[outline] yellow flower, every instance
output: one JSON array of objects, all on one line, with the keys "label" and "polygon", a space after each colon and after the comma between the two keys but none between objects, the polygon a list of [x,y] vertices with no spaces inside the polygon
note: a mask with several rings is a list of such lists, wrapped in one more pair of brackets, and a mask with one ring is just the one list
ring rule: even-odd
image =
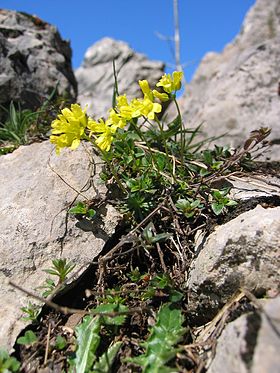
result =
[{"label": "yellow flower", "polygon": [[155,119],[155,113],[160,113],[162,109],[162,107],[159,103],[155,103],[150,100],[146,95],[143,99],[138,99],[133,102],[133,105],[135,109],[135,115],[139,116],[143,116],[151,120]]},{"label": "yellow flower", "polygon": [[103,122],[105,121],[101,118],[98,122],[91,119],[88,120],[87,128],[90,130],[90,137],[93,133],[94,134],[96,138],[95,142],[98,147],[103,151],[109,151],[113,140],[113,136],[116,131],[118,127],[118,126],[114,125],[110,125],[109,121]]},{"label": "yellow flower", "polygon": [[109,117],[106,122],[110,125],[114,125],[119,128],[123,128],[125,127],[127,123],[125,119],[120,116],[114,109],[110,109],[109,113]]},{"label": "yellow flower", "polygon": [[151,91],[153,92],[153,95],[161,101],[164,102],[169,100],[169,97],[167,93],[161,93],[156,90]]},{"label": "yellow flower", "polygon": [[61,111],[62,114],[59,114],[57,119],[54,120],[51,125],[52,129],[51,131],[50,142],[56,145],[56,153],[60,154],[61,149],[65,147],[69,147],[73,150],[79,146],[81,137],[83,136],[85,128],[87,124],[87,117],[85,111],[87,110],[82,110],[78,104],[72,104],[70,109],[66,108]]},{"label": "yellow flower", "polygon": [[106,125],[103,119],[99,119],[99,121],[96,121],[90,118],[89,119],[87,125],[87,127],[90,131],[90,135],[91,137],[92,133],[101,133],[105,131],[106,129]]},{"label": "yellow flower", "polygon": [[126,95],[122,95],[124,96],[118,96],[117,99],[117,109],[121,118],[127,121],[131,120],[133,117],[133,109],[131,105],[129,105],[127,100]]},{"label": "yellow flower", "polygon": [[171,93],[174,91],[178,91],[181,87],[181,81],[183,76],[183,72],[180,72],[176,71],[172,73],[172,78],[170,74],[164,74],[157,84],[155,85],[158,87],[162,86],[165,92],[167,93]]},{"label": "yellow flower", "polygon": [[149,85],[148,81],[146,80],[139,80],[139,85],[142,91],[144,96],[148,97],[151,100],[149,101],[153,101],[154,100],[153,93],[150,88]]},{"label": "yellow flower", "polygon": [[[117,97],[117,102],[118,102],[116,110],[119,112],[114,114],[110,111],[111,118],[109,117],[108,123],[113,123],[115,124],[117,120],[114,116],[116,116],[124,121],[129,121],[134,118],[138,118],[142,116],[152,120],[155,118],[155,113],[160,113],[163,107],[158,103],[153,103],[153,94],[149,87],[148,81],[144,80],[142,81],[138,81],[144,95],[144,99],[133,99],[129,104],[127,100],[126,96],[121,96]],[[119,128],[121,126],[118,124]]]},{"label": "yellow flower", "polygon": [[95,142],[100,149],[107,152],[110,150],[113,139],[113,132],[112,132],[110,127],[107,127],[103,133],[97,136],[97,138]]}]

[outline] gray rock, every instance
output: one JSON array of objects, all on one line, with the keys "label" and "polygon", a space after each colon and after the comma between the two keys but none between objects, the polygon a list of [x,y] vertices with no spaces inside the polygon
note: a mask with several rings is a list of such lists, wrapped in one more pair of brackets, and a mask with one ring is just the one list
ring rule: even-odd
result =
[{"label": "gray rock", "polygon": [[218,340],[216,354],[208,371],[210,373],[268,373],[278,373],[280,365],[280,357],[279,353],[280,347],[280,322],[279,318],[280,310],[280,296],[278,298],[267,300],[263,310],[266,312],[251,313],[244,315],[227,325]]},{"label": "gray rock", "polygon": [[263,296],[269,292],[278,292],[280,288],[280,255],[279,250],[280,238],[280,207],[266,209],[258,205],[255,209],[245,212],[229,222],[216,228],[214,232],[210,234],[206,240],[202,240],[197,248],[198,256],[194,260],[191,267],[187,283],[188,293],[188,310],[191,323],[202,324],[212,319],[218,311],[241,286],[259,296]]},{"label": "gray rock", "polygon": [[244,175],[238,176],[232,175],[228,177],[215,180],[211,185],[212,188],[222,189],[223,188],[231,188],[228,197],[236,201],[247,201],[252,199],[261,198],[265,199],[273,197],[280,198],[280,179],[278,175],[271,175],[268,170],[266,175],[262,174],[259,172],[255,174],[251,173],[250,175],[242,174]]},{"label": "gray rock", "polygon": [[[0,210],[1,229],[0,234],[0,294],[1,298],[0,317],[0,345],[5,345],[11,347],[20,331],[26,324],[21,321],[22,313],[19,308],[28,304],[27,296],[7,284],[7,280],[11,280],[27,289],[32,291],[44,282],[48,275],[41,270],[50,267],[52,260],[61,257],[69,259],[77,265],[75,270],[86,265],[100,252],[108,238],[113,234],[120,216],[114,208],[108,205],[101,209],[93,223],[92,228],[88,227],[81,229],[77,219],[72,215],[66,221],[66,212],[75,199],[82,200],[93,198],[96,194],[92,187],[88,189],[89,181],[93,181],[101,196],[106,192],[106,188],[97,175],[100,170],[100,159],[93,155],[93,160],[98,163],[95,177],[91,177],[93,164],[85,147],[81,146],[75,151],[65,150],[57,157],[50,142],[44,142],[21,147],[12,153],[0,157],[0,167],[1,173],[0,194],[1,203]],[[76,192],[84,189],[81,196]],[[49,165],[57,172],[52,171]]]},{"label": "gray rock", "polygon": [[72,52],[68,41],[64,41],[55,27],[41,20],[37,17],[22,13],[9,10],[0,10],[0,104],[7,105],[11,100],[20,102],[21,105],[32,109],[36,108],[42,104],[46,98],[53,90],[59,81],[58,92],[61,95],[66,95],[71,100],[75,100],[77,93],[77,84],[71,66],[71,60]]},{"label": "gray rock", "polygon": [[241,32],[232,43],[227,45],[221,54],[211,52],[205,56],[197,70],[191,83],[186,86],[186,90],[180,102],[184,119],[187,126],[195,127],[203,122],[202,133],[203,138],[227,134],[216,143],[234,146],[242,144],[252,130],[262,127],[269,127],[273,129],[269,138],[273,144],[271,151],[267,156],[275,160],[280,160],[279,140],[280,136],[280,99],[278,90],[280,71],[280,50],[279,46],[280,30],[280,0],[257,0],[255,4],[247,14]]},{"label": "gray rock", "polygon": [[138,84],[138,80],[148,79],[152,87],[164,73],[164,64],[160,62],[148,60],[143,54],[136,53],[129,47],[127,43],[109,38],[105,38],[92,45],[86,52],[85,57],[81,67],[76,70],[75,73],[78,84],[79,90],[78,100],[82,106],[88,105],[88,113],[98,117],[107,115],[107,111],[112,107],[112,100],[114,88],[113,61],[114,59],[117,73],[119,94],[126,93],[128,98],[137,97],[141,96],[141,92]]}]

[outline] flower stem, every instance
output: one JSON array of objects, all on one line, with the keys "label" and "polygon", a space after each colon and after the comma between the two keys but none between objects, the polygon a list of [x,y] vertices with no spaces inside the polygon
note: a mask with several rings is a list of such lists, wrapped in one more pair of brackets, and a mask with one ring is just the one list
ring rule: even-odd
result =
[{"label": "flower stem", "polygon": [[185,138],[183,130],[182,116],[181,115],[180,109],[178,103],[176,99],[176,97],[174,94],[173,99],[173,100],[175,104],[177,111],[180,124],[180,158],[182,165],[184,162],[184,158],[185,142]]}]

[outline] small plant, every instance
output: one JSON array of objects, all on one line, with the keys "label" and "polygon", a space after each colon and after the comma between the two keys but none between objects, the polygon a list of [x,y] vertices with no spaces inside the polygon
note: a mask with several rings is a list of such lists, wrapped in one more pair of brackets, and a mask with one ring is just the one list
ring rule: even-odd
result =
[{"label": "small plant", "polygon": [[85,203],[81,202],[78,202],[75,206],[69,209],[69,213],[76,215],[79,215],[86,218],[91,220],[95,217],[96,213],[97,212],[93,209],[88,207]]},{"label": "small plant", "polygon": [[24,336],[18,338],[17,340],[17,344],[23,345],[30,346],[35,343],[37,342],[37,337],[33,331],[31,330],[29,330],[25,332]]},{"label": "small plant", "polygon": [[59,284],[64,282],[65,281],[68,274],[75,268],[75,264],[73,264],[70,262],[68,263],[66,259],[55,259],[52,261],[53,267],[49,269],[44,269],[44,272],[58,277]]},{"label": "small plant", "polygon": [[43,290],[42,295],[45,299],[46,298],[53,293],[56,288],[56,285],[53,279],[47,278],[44,283],[44,284],[38,287],[37,289]]},{"label": "small plant", "polygon": [[226,188],[221,190],[213,189],[211,191],[211,195],[213,199],[212,204],[211,202],[211,207],[213,211],[216,215],[220,215],[225,209],[225,208],[230,206],[234,206],[238,203],[236,201],[232,200],[228,197],[227,196],[229,192],[229,188]]},{"label": "small plant", "polygon": [[8,353],[8,352],[2,349],[0,349],[0,373],[13,373],[18,372],[20,367],[20,363],[18,361],[15,357],[11,357]]},{"label": "small plant", "polygon": [[49,95],[44,101],[40,107],[35,110],[23,109],[20,103],[10,102],[9,108],[0,105],[0,109],[2,109],[2,115],[1,113],[2,122],[0,122],[0,155],[4,155],[13,151],[20,145],[28,144],[42,138],[46,138],[46,134],[49,130],[50,122],[57,114],[58,110],[65,106],[66,100],[65,98],[57,96],[57,84]]},{"label": "small plant", "polygon": [[5,107],[0,107],[5,111],[6,111],[8,116],[5,122],[0,124],[0,142],[4,143],[5,142],[10,142],[19,145],[26,144],[28,137],[27,132],[33,121],[37,119],[39,114],[38,112],[33,112],[27,109],[22,109],[19,104],[17,109],[15,105],[12,100],[8,111]]},{"label": "small plant", "polygon": [[40,311],[40,307],[30,302],[29,302],[27,306],[26,307],[22,307],[21,310],[23,312],[27,315],[21,318],[23,319],[21,320],[25,321],[29,321],[36,322]]},{"label": "small plant", "polygon": [[160,309],[157,315],[156,323],[151,329],[147,341],[143,342],[142,345],[144,347],[145,353],[137,357],[126,359],[126,361],[131,362],[142,367],[142,373],[149,373],[174,372],[174,370],[166,365],[169,361],[175,357],[179,349],[175,347],[182,339],[187,330],[182,325],[184,321],[184,318],[180,310],[173,307],[172,304],[165,304]]},{"label": "small plant", "polygon": [[172,236],[172,234],[168,233],[164,233],[156,234],[154,231],[152,222],[143,229],[142,236],[144,240],[144,246],[147,248],[151,248],[155,243],[166,240],[167,238]]},{"label": "small plant", "polygon": [[84,317],[82,323],[76,327],[76,337],[77,349],[75,358],[71,361],[71,367],[74,369],[69,371],[80,373],[98,373],[96,372],[108,373],[110,372],[111,366],[122,344],[121,342],[116,342],[110,346],[106,352],[97,360],[96,351],[99,346],[101,338],[99,334],[101,329],[102,323],[102,319],[98,316],[93,317],[89,315]]},{"label": "small plant", "polygon": [[199,199],[194,200],[190,198],[186,199],[179,199],[176,204],[176,207],[183,213],[186,218],[191,218],[200,210],[204,207],[204,206]]}]

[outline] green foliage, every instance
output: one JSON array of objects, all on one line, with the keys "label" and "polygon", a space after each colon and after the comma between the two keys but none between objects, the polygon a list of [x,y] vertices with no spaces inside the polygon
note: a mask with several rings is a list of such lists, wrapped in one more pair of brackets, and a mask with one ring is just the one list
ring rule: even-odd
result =
[{"label": "green foliage", "polygon": [[195,215],[198,210],[203,208],[204,206],[199,199],[194,200],[190,198],[186,198],[188,199],[179,199],[176,204],[176,206],[187,218],[191,218]]},{"label": "green foliage", "polygon": [[76,373],[85,373],[90,371],[96,358],[95,354],[100,342],[100,338],[99,333],[101,326],[100,317],[98,316],[94,317],[89,315],[83,318],[83,322],[75,328],[76,332],[77,344],[78,347],[74,361],[76,369],[75,370]]},{"label": "green foliage", "polygon": [[22,307],[21,310],[23,312],[27,315],[23,317],[22,316],[22,320],[26,321],[30,321],[34,322],[37,321],[37,317],[38,317],[40,311],[40,307],[36,305],[29,302],[27,306],[26,307]]},{"label": "green foliage", "polygon": [[10,356],[6,350],[0,349],[0,373],[11,373],[18,372],[20,367],[20,364],[16,358]]},{"label": "green foliage", "polygon": [[60,335],[59,334],[56,338],[55,343],[55,349],[60,350],[62,350],[67,346],[67,342],[65,338]]},{"label": "green foliage", "polygon": [[75,206],[69,209],[69,213],[77,215],[81,215],[89,219],[93,219],[96,214],[96,211],[93,209],[88,207],[85,203],[81,202],[78,202]]},{"label": "green foliage", "polygon": [[136,267],[136,268],[132,270],[132,271],[127,274],[128,278],[133,282],[137,282],[141,279],[141,275],[142,276],[140,271],[138,267]]},{"label": "green foliage", "polygon": [[84,317],[82,323],[76,327],[77,347],[76,355],[73,361],[73,370],[76,373],[109,373],[114,360],[122,344],[121,342],[117,342],[111,345],[108,349],[97,361],[97,357],[96,352],[99,346],[100,342],[100,337],[99,333],[103,322],[105,318],[97,316],[94,317],[90,315]]},{"label": "green foliage", "polygon": [[211,207],[214,213],[217,215],[221,214],[227,206],[234,206],[238,203],[235,201],[234,201],[227,197],[227,195],[229,192],[229,188],[228,188],[221,190],[213,189],[212,188],[211,193],[213,200],[212,204],[211,202]]},{"label": "green foliage", "polygon": [[40,286],[36,289],[43,289],[42,296],[45,298],[52,294],[56,287],[54,280],[47,278],[42,286]]},{"label": "green foliage", "polygon": [[49,269],[44,269],[44,273],[45,272],[54,276],[57,276],[59,279],[59,283],[62,283],[66,278],[69,273],[75,268],[75,264],[72,264],[70,261],[69,264],[65,258],[63,259],[54,259],[52,262],[53,266]]},{"label": "green foliage", "polygon": [[27,109],[21,109],[19,104],[17,109],[15,105],[12,100],[8,111],[5,107],[0,107],[5,111],[6,111],[8,116],[5,122],[0,124],[0,143],[9,142],[19,145],[26,144],[28,137],[27,132],[33,121],[37,119],[39,114],[38,112],[33,112]]},{"label": "green foliage", "polygon": [[37,342],[37,337],[33,331],[29,330],[25,332],[24,336],[20,337],[17,339],[17,343],[21,345],[31,345]]},{"label": "green foliage", "polygon": [[0,156],[14,151],[19,145],[27,144],[39,138],[45,137],[50,127],[50,122],[57,113],[59,107],[63,107],[66,103],[66,99],[57,95],[57,84],[49,95],[37,110],[23,109],[20,103],[15,103],[11,101],[8,109],[0,104],[0,108],[2,111],[1,118],[3,118],[0,124]]},{"label": "green foliage", "polygon": [[186,330],[182,325],[184,321],[184,318],[180,310],[173,307],[172,304],[165,304],[160,309],[157,316],[156,323],[151,329],[148,339],[142,345],[145,350],[145,354],[132,358],[126,360],[142,367],[144,373],[176,372],[177,371],[165,365],[175,357],[179,349],[174,347],[182,340],[182,338],[186,332]]},{"label": "green foliage", "polygon": [[174,285],[168,274],[162,273],[164,274],[157,274],[151,278],[146,288],[143,292],[141,296],[142,299],[145,300],[151,299],[156,295],[158,290],[163,290],[170,302],[176,302],[180,301],[183,297],[183,294],[175,289]]},{"label": "green foliage", "polygon": [[[129,309],[124,305],[120,304],[106,303],[102,304],[98,305],[100,306],[95,307],[94,312],[100,312],[105,314],[99,317],[103,318],[102,319],[102,323],[106,325],[112,325],[119,326],[123,324],[126,318],[126,315],[117,315],[118,312],[125,312]],[[106,313],[116,313],[116,316],[110,317],[112,316],[106,316]]]},{"label": "green foliage", "polygon": [[122,342],[116,342],[108,348],[108,350],[103,353],[99,359],[94,365],[93,369],[90,373],[111,373],[111,367],[118,352],[122,345]]},{"label": "green foliage", "polygon": [[149,223],[144,229],[142,233],[142,237],[144,238],[145,243],[145,247],[148,248],[152,246],[156,243],[162,241],[166,240],[167,238],[172,236],[173,235],[169,233],[165,233],[155,234],[153,231],[153,224],[151,223]]}]

